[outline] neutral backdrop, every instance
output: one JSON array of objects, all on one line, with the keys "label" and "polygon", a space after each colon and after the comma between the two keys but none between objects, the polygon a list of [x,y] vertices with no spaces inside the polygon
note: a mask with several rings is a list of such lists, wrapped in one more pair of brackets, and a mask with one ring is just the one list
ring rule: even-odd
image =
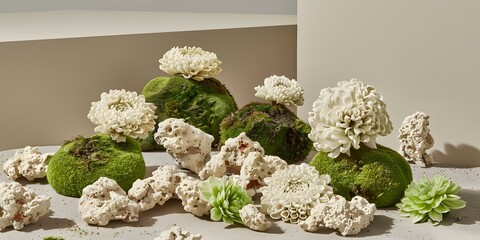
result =
[{"label": "neutral backdrop", "polygon": [[307,119],[308,113],[322,88],[336,86],[337,82],[347,80],[353,77],[373,86],[382,93],[394,126],[394,132],[386,137],[379,137],[377,141],[397,150],[400,146],[397,136],[400,125],[405,117],[421,110],[430,115],[430,129],[435,140],[434,157],[437,162],[449,161],[460,166],[475,165],[480,167],[480,125],[478,121],[480,117],[480,29],[480,0],[404,0],[400,1],[388,0],[366,0],[360,1],[338,0],[298,0],[298,79],[305,89],[305,105],[297,110],[302,119]]},{"label": "neutral backdrop", "polygon": [[60,145],[63,141],[81,134],[86,135],[92,134],[94,126],[86,117],[93,101],[98,101],[101,93],[113,89],[124,89],[140,93],[147,82],[158,76],[167,76],[158,68],[158,61],[166,51],[175,46],[198,46],[208,51],[213,51],[223,63],[223,71],[217,76],[231,91],[240,107],[256,99],[254,95],[254,87],[263,83],[264,79],[274,74],[296,79],[296,25],[285,26],[165,33],[125,35],[117,36],[10,42],[0,43],[0,150],[15,148],[22,148],[27,145],[35,146],[42,145]]}]

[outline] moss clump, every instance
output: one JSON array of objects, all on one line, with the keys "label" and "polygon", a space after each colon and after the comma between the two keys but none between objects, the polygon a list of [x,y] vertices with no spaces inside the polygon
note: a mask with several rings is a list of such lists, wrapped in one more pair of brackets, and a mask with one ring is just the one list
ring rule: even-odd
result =
[{"label": "moss clump", "polygon": [[[157,106],[156,115],[157,115],[156,124],[163,121],[168,118],[183,118],[188,123],[213,136],[215,140],[213,144],[217,144],[219,140],[219,126],[222,120],[231,113],[237,110],[238,108],[232,96],[225,86],[216,79],[212,78],[201,81],[192,80],[177,76],[171,77],[159,77],[152,80],[144,87],[142,94],[145,96],[146,102],[150,102]],[[153,135],[156,131],[156,128],[146,139],[140,141],[142,150],[146,151],[157,150],[164,150],[162,146],[158,145],[154,140]]]},{"label": "moss clump", "polygon": [[126,191],[131,188],[134,181],[138,179],[143,179],[146,169],[145,162],[143,158],[139,143],[128,136],[126,142],[118,143],[105,134],[98,134],[89,138],[79,137],[65,143],[50,159],[48,164],[47,175],[48,182],[56,192],[62,195],[74,197],[80,197],[84,187],[93,183],[101,177],[107,177],[114,180]]},{"label": "moss clump", "polygon": [[370,202],[375,203],[377,207],[388,207],[398,203],[404,195],[405,190],[412,180],[412,172],[410,166],[400,154],[393,150],[377,144],[377,149],[370,148],[362,144],[358,150],[350,148],[350,156],[341,153],[336,159],[329,158],[327,153],[320,152],[311,160],[310,165],[315,167],[321,174],[329,174],[332,180],[331,183],[334,189],[334,193],[341,195],[349,200],[356,195],[364,196]]},{"label": "moss clump", "polygon": [[286,107],[280,104],[250,103],[230,116],[224,119],[220,126],[221,130],[221,140],[223,144],[227,139],[237,137],[241,132],[245,132],[248,137],[254,141],[258,141],[265,150],[265,154],[278,156],[288,163],[294,163],[304,160],[312,148],[312,142],[308,137],[311,128]]}]

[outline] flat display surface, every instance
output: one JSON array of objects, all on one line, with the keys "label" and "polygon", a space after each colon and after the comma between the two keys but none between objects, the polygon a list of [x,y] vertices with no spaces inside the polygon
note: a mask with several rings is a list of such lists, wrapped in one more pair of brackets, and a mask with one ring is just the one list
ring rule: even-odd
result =
[{"label": "flat display surface", "polygon": [[[166,204],[140,213],[138,222],[128,223],[120,221],[112,221],[106,226],[90,226],[83,222],[77,208],[78,199],[59,195],[51,188],[46,179],[30,182],[25,179],[17,179],[22,185],[27,186],[39,194],[45,194],[51,196],[51,205],[50,212],[36,223],[27,225],[21,230],[15,230],[9,227],[0,232],[0,239],[16,240],[39,239],[50,236],[62,237],[67,240],[74,239],[152,239],[175,224],[179,226],[193,234],[201,234],[205,240],[216,239],[318,239],[322,238],[335,239],[345,239],[336,230],[321,228],[315,233],[304,232],[299,226],[278,221],[273,222],[272,227],[266,232],[257,232],[239,225],[228,226],[222,222],[213,222],[207,217],[199,218],[189,213],[185,212],[179,200],[169,200]],[[429,223],[412,224],[409,219],[398,217],[396,208],[379,209],[375,214],[374,221],[357,235],[352,236],[347,239],[367,238],[375,239],[480,239],[480,168],[450,168],[446,166],[436,166],[428,168],[422,168],[411,165],[416,180],[425,175],[430,177],[436,174],[440,174],[449,178],[462,187],[459,194],[466,203],[466,208],[450,212],[439,225],[435,226]],[[172,157],[164,152],[143,152],[147,167],[146,177],[151,176],[152,172],[162,165],[174,165]],[[4,162],[15,154],[16,149],[0,152],[0,162],[3,166]],[[60,147],[39,147],[42,153],[54,152]],[[2,171],[0,175],[0,182],[12,182]],[[254,201],[259,204],[259,197]]]}]

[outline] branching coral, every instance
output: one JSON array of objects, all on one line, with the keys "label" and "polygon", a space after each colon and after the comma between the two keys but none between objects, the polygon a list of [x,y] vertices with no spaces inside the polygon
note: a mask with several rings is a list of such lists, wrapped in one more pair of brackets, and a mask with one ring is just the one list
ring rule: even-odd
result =
[{"label": "branching coral", "polygon": [[337,87],[331,88],[325,88],[320,91],[319,97],[313,104],[313,111],[309,113],[308,121],[312,129],[309,136],[314,142],[314,146],[318,151],[327,152],[331,158],[335,158],[341,153],[349,154],[352,145],[355,149],[360,149],[360,142],[371,148],[376,148],[376,136],[387,136],[392,130],[392,126],[382,95],[371,86],[367,85],[356,79],[352,79],[349,81],[338,82]]},{"label": "branching coral", "polygon": [[109,134],[114,141],[121,142],[126,142],[126,135],[135,138],[139,138],[143,139],[147,138],[149,133],[155,129],[155,120],[157,117],[155,114],[156,106],[152,103],[146,103],[143,95],[139,95],[135,92],[126,91],[124,89],[120,90],[110,90],[109,93],[102,93],[100,101],[92,103],[90,111],[87,116],[94,125],[96,123],[95,132]]},{"label": "branching coral", "polygon": [[428,164],[434,164],[434,162],[431,154],[427,153],[427,150],[434,146],[434,142],[433,138],[430,134],[429,123],[429,117],[426,113],[422,112],[417,112],[412,115],[406,117],[403,122],[399,130],[399,138],[401,143],[400,150],[401,153],[407,160],[415,162],[415,164],[424,167]]},{"label": "branching coral", "polygon": [[375,204],[370,204],[365,198],[358,196],[354,197],[350,202],[341,196],[339,195],[334,195],[327,203],[316,205],[311,211],[311,215],[306,220],[299,222],[299,226],[306,231],[314,232],[317,231],[318,227],[322,225],[326,227],[339,230],[343,236],[358,234],[362,229],[367,227],[373,220],[376,209]]},{"label": "branching coral", "polygon": [[188,79],[190,78],[199,81],[213,77],[221,71],[221,61],[218,60],[215,53],[202,50],[200,47],[182,47],[184,48],[174,47],[163,55],[162,59],[159,60],[161,70],[169,74],[177,76],[178,75]]},{"label": "branching coral", "polygon": [[49,212],[50,204],[50,197],[45,195],[38,195],[27,187],[23,187],[20,183],[14,182],[7,183],[3,182],[0,185],[0,231],[9,226],[13,226],[15,230],[23,229],[24,225],[37,222],[40,218]]},{"label": "branching coral", "polygon": [[304,163],[297,165],[290,165],[285,169],[276,172],[270,177],[264,179],[267,186],[263,187],[259,189],[263,195],[261,198],[262,211],[266,212],[274,219],[281,219],[286,222],[296,223],[301,220],[305,220],[310,215],[310,211],[315,205],[327,202],[333,194],[333,189],[327,185],[330,181],[330,175],[319,175],[315,168]]},{"label": "branching coral", "polygon": [[266,100],[275,103],[287,105],[296,105],[300,106],[303,105],[304,99],[303,94],[303,90],[296,80],[294,79],[291,80],[284,76],[278,76],[274,75],[269,77],[264,80],[264,85],[255,87],[256,92],[255,96]]},{"label": "branching coral", "polygon": [[3,170],[7,176],[14,180],[22,176],[28,180],[33,181],[37,178],[42,178],[46,176],[47,162],[47,158],[50,154],[43,154],[39,151],[38,147],[33,147],[27,146],[21,151],[17,151],[14,156],[6,161],[3,166]]},{"label": "branching coral", "polygon": [[424,176],[419,181],[415,181],[410,184],[406,190],[404,198],[401,199],[401,202],[396,205],[399,209],[399,215],[403,217],[409,217],[413,223],[429,221],[432,223],[437,224],[443,220],[443,214],[447,213],[451,210],[464,208],[466,203],[457,195],[461,188],[450,180],[440,175],[436,175],[430,179]]},{"label": "branching coral", "polygon": [[203,199],[209,202],[213,207],[210,212],[210,218],[214,221],[218,221],[222,220],[228,224],[238,223],[243,224],[239,211],[241,209],[246,205],[252,203],[252,199],[247,194],[242,187],[236,184],[231,180],[226,177],[219,179],[214,177],[211,177],[202,183],[201,190]]},{"label": "branching coral", "polygon": [[177,164],[194,172],[197,174],[203,169],[208,160],[211,149],[211,145],[214,140],[213,136],[206,133],[192,125],[186,123],[184,119],[169,118],[159,123],[157,131],[154,135],[155,141],[165,147],[168,153],[174,157]]},{"label": "branching coral", "polygon": [[108,224],[110,220],[122,220],[126,222],[131,222],[138,221],[138,215],[140,208],[138,204],[133,201],[129,200],[124,190],[113,180],[106,177],[101,177],[94,183],[85,187],[82,192],[82,195],[78,203],[78,209],[82,216],[83,221],[89,224],[102,226]]}]

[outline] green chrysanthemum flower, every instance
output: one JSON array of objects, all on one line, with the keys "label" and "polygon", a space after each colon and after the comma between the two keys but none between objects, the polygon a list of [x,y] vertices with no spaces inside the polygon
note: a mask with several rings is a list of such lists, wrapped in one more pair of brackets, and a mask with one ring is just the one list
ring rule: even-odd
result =
[{"label": "green chrysanthemum flower", "polygon": [[243,189],[243,188],[227,177],[221,178],[210,177],[202,183],[201,189],[202,197],[212,205],[213,207],[210,212],[210,216],[213,221],[218,221],[222,220],[228,224],[238,223],[243,224],[243,222],[238,211],[246,205],[252,203],[252,200]]},{"label": "green chrysanthemum flower", "polygon": [[430,179],[424,176],[421,180],[412,182],[406,189],[405,194],[400,203],[396,204],[399,209],[399,215],[402,217],[410,217],[412,222],[413,223],[429,221],[434,224],[437,224],[442,221],[444,213],[447,213],[451,210],[465,208],[465,203],[457,194],[461,188],[450,180],[442,176],[437,175]]}]

